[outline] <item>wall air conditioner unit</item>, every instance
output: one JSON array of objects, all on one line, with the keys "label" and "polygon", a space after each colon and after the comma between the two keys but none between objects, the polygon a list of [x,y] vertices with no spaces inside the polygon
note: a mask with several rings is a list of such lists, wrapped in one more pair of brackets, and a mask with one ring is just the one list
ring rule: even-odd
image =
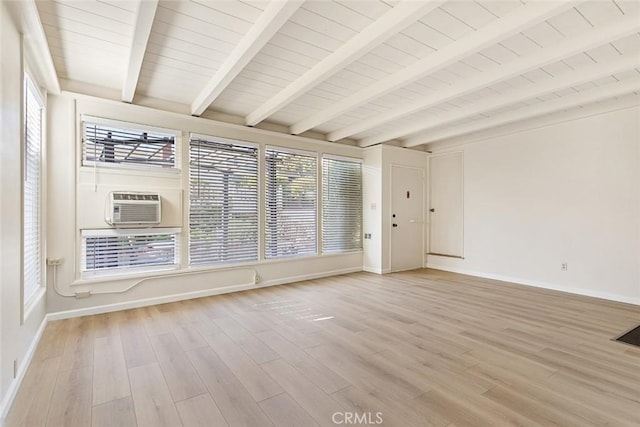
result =
[{"label": "wall air conditioner unit", "polygon": [[111,225],[117,227],[121,227],[147,225],[158,225],[161,221],[161,198],[159,194],[155,193],[115,192],[111,192],[109,196],[108,207],[108,211],[106,217],[106,222]]}]

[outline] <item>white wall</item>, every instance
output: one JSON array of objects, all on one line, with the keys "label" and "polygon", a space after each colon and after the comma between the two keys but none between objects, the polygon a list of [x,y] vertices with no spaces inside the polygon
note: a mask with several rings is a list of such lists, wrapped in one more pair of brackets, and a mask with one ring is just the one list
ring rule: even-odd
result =
[{"label": "white wall", "polygon": [[[104,311],[234,290],[253,288],[254,269],[262,279],[258,286],[286,283],[309,278],[362,270],[362,252],[261,262],[244,266],[237,271],[225,269],[209,269],[201,274],[172,277],[159,276],[143,282],[127,292],[100,295],[94,293],[123,290],[136,282],[141,278],[110,279],[99,282],[87,282],[79,277],[79,231],[83,224],[95,226],[104,212],[104,194],[116,185],[123,189],[122,179],[128,180],[137,191],[146,186],[174,191],[182,188],[184,210],[182,216],[183,236],[188,232],[187,209],[188,138],[190,132],[258,143],[264,148],[266,144],[357,158],[361,158],[362,150],[356,147],[334,144],[262,130],[227,124],[154,109],[70,94],[49,97],[49,163],[48,190],[50,194],[48,248],[49,256],[65,258],[63,264],[58,268],[57,281],[60,293],[72,295],[75,291],[90,291],[95,294],[85,299],[62,297],[52,290],[48,291],[48,311],[59,317]],[[80,117],[85,114],[92,116],[178,130],[182,132],[182,178],[174,179],[155,176],[130,176],[123,178],[98,171],[96,198],[89,197],[94,190],[94,177],[92,171],[77,171],[80,160]],[[182,273],[188,271],[184,253]]]},{"label": "white wall", "polygon": [[[429,256],[429,266],[573,292],[640,304],[640,107],[634,107],[472,143],[455,148],[464,152],[464,260]],[[562,262],[568,263],[568,271],[561,271]]]},{"label": "white wall", "polygon": [[[363,185],[363,227],[364,233],[372,233],[372,238],[364,241],[364,270],[377,273],[389,273],[391,269],[390,249],[391,241],[391,169],[392,165],[408,166],[423,169],[426,178],[427,160],[427,154],[424,152],[385,145],[378,145],[364,150],[363,159],[364,166]],[[425,242],[427,241],[428,215],[425,215]],[[427,189],[426,181],[424,187],[425,214],[426,213]],[[375,203],[375,210],[371,205]]]},{"label": "white wall", "polygon": [[41,298],[34,303],[23,321],[21,297],[22,252],[21,235],[21,220],[22,144],[22,59],[21,38],[18,26],[9,14],[5,2],[0,2],[0,106],[0,182],[2,191],[0,193],[0,418],[4,415],[18,382],[14,379],[13,364],[16,359],[18,364],[18,377],[25,372],[30,347],[34,343],[45,316],[45,298]]}]

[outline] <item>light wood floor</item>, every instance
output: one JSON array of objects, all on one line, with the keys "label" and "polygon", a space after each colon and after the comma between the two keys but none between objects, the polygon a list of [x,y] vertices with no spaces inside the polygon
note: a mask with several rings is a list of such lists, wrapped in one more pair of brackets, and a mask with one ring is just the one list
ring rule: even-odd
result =
[{"label": "light wood floor", "polygon": [[244,426],[314,426],[345,422],[343,413],[350,412],[387,426],[540,425],[580,426],[599,425],[640,425],[640,349],[609,340],[640,322],[640,307],[430,270],[421,270],[382,276],[360,273],[102,315],[50,322],[6,422],[6,426]]}]

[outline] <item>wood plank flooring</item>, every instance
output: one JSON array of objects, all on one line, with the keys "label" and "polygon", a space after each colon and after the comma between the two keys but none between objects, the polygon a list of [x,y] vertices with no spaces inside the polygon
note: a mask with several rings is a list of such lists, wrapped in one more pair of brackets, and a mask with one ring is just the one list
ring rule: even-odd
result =
[{"label": "wood plank flooring", "polygon": [[640,426],[640,349],[610,340],[640,322],[640,307],[427,269],[384,275],[358,273],[138,309],[52,322],[48,325],[4,426],[102,426],[329,426],[356,420],[391,426],[551,426]]}]

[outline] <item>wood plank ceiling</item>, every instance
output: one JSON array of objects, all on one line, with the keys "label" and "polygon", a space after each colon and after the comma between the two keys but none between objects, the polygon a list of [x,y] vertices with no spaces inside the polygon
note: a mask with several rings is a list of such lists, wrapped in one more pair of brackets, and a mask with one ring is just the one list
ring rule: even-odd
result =
[{"label": "wood plank ceiling", "polygon": [[185,112],[253,126],[276,124],[285,133],[302,134],[308,131],[329,141],[356,143],[364,147],[380,143],[418,147],[452,137],[526,119],[543,116],[617,98],[640,98],[640,0],[553,1],[481,0],[416,1],[406,0],[206,1],[48,0],[35,1],[62,89],[99,86],[122,93],[121,100],[136,103],[144,99],[156,99],[179,106]]}]

